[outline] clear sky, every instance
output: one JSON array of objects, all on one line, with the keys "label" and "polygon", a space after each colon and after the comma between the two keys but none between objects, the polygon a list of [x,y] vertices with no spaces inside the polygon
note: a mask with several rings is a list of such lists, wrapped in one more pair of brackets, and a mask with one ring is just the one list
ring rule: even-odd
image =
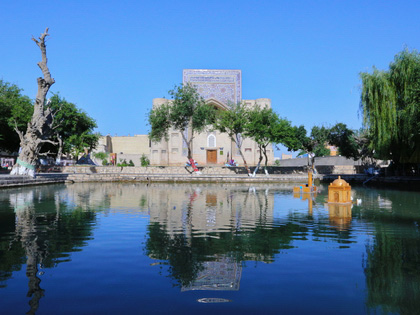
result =
[{"label": "clear sky", "polygon": [[151,107],[153,97],[168,97],[168,90],[181,83],[183,69],[242,69],[242,99],[271,98],[273,108],[280,116],[288,119],[295,125],[304,125],[308,131],[313,125],[344,123],[355,130],[362,126],[358,113],[360,93],[359,72],[372,71],[372,66],[385,70],[396,54],[405,48],[420,49],[420,1],[274,1],[217,1],[123,1],[90,0],[78,1],[0,1],[0,23],[3,34],[0,49],[0,79],[16,84],[31,98],[36,97],[36,78],[42,74],[36,64],[40,59],[39,49],[31,39],[32,35],[38,37],[48,26],[50,35],[47,42],[47,51],[50,70],[56,82],[51,89],[84,110],[96,120],[100,134],[123,135],[146,134],[149,129],[146,116]]}]

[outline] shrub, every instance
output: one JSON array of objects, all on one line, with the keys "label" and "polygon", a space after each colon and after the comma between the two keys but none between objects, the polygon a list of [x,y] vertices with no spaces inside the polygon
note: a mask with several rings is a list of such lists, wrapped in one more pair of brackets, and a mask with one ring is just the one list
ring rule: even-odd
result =
[{"label": "shrub", "polygon": [[108,154],[104,152],[98,152],[93,154],[95,158],[100,159],[98,160],[103,160],[107,158],[108,156]]},{"label": "shrub", "polygon": [[146,167],[150,165],[150,161],[145,154],[142,154],[141,159],[140,157],[141,165],[142,167]]},{"label": "shrub", "polygon": [[116,164],[118,165],[116,166],[123,167],[129,166],[129,165],[125,159],[124,160],[120,159],[120,163]]}]

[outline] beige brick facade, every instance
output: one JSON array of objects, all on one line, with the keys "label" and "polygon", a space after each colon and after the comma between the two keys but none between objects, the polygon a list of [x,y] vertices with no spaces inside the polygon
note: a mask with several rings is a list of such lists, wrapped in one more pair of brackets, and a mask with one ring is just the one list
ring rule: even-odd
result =
[{"label": "beige brick facade", "polygon": [[[124,159],[128,162],[130,158],[137,167],[142,154],[148,156],[152,165],[173,166],[181,166],[187,163],[187,147],[180,132],[175,130],[169,130],[169,141],[163,140],[157,143],[150,143],[147,135],[105,137],[101,138],[97,151],[117,153],[117,163]],[[210,104],[221,110],[229,110],[228,103],[244,102],[249,106],[271,107],[271,99],[263,98],[252,100],[241,100],[241,70],[228,70],[188,69],[183,71],[183,83],[192,83],[205,99],[206,103]],[[194,135],[192,146],[193,159],[200,165],[224,165],[231,159],[235,160],[239,166],[243,166],[243,160],[236,145],[226,134],[215,131],[209,127],[206,131]],[[257,165],[259,157],[259,150],[256,142],[250,139],[243,139],[242,150],[248,165]],[[153,103],[153,109],[170,101],[164,98],[154,98]],[[274,163],[274,154],[272,146],[267,149],[269,166]]]}]

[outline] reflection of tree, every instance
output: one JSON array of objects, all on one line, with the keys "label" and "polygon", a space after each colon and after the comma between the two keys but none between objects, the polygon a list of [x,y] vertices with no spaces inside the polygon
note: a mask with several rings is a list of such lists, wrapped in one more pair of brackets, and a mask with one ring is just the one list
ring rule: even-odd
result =
[{"label": "reflection of tree", "polygon": [[2,213],[9,221],[6,227],[1,229],[2,233],[12,232],[15,236],[11,239],[1,237],[0,242],[1,280],[5,281],[11,276],[13,271],[19,270],[26,262],[26,273],[29,288],[26,296],[31,297],[29,314],[34,314],[38,308],[40,300],[45,293],[41,286],[41,280],[38,276],[40,265],[44,268],[53,267],[60,262],[69,260],[69,252],[75,251],[85,245],[85,241],[91,236],[92,224],[95,219],[95,213],[69,207],[66,199],[59,195],[61,190],[42,187],[31,189],[25,189],[19,192],[9,194],[10,205],[14,208],[15,213]]},{"label": "reflection of tree", "polygon": [[386,225],[376,225],[375,239],[374,244],[367,247],[367,257],[364,263],[368,291],[367,304],[371,308],[381,307],[384,312],[388,312],[404,314],[417,314],[420,308],[420,273],[419,269],[420,263],[420,244],[419,240],[420,236],[418,229],[412,226],[404,226],[398,235],[394,233],[390,233]]},{"label": "reflection of tree", "polygon": [[203,255],[202,248],[194,246],[189,241],[184,234],[177,234],[172,237],[168,235],[159,223],[153,223],[148,226],[149,237],[146,246],[146,251],[153,259],[162,260],[167,260],[169,265],[169,270],[173,278],[178,282],[180,286],[184,286],[188,285],[196,278],[199,271],[202,270]]},{"label": "reflection of tree", "polygon": [[272,262],[275,255],[281,252],[281,250],[292,248],[291,242],[294,234],[306,232],[306,228],[298,224],[288,223],[281,226],[270,228],[258,226],[252,231],[237,231],[222,233],[218,233],[217,238],[211,237],[198,237],[188,238],[182,233],[171,236],[166,232],[166,227],[156,222],[150,224],[148,228],[148,239],[146,245],[146,252],[151,258],[159,260],[166,260],[169,265],[169,271],[172,277],[177,281],[180,286],[188,286],[192,281],[196,279],[197,275],[202,269],[202,263],[214,259],[211,257],[222,256],[232,257],[236,262],[240,262],[248,260],[268,262]]},{"label": "reflection of tree", "polygon": [[[420,308],[420,231],[418,225],[418,206],[420,202],[420,195],[416,192],[411,192],[384,190],[371,190],[362,195],[363,204],[371,203],[377,207],[369,206],[359,215],[366,220],[374,221],[375,234],[374,241],[367,246],[367,254],[364,260],[364,268],[367,286],[367,304],[369,308],[378,309],[384,313],[417,314]],[[392,212],[388,207],[392,203]]]},{"label": "reflection of tree", "polygon": [[[209,268],[208,261],[219,262],[228,261],[232,264],[240,264],[244,261],[251,260],[255,261],[272,262],[275,255],[286,249],[292,248],[291,243],[295,234],[304,234],[308,229],[304,226],[291,222],[276,225],[268,224],[268,213],[272,214],[272,209],[267,209],[274,205],[267,200],[274,197],[268,190],[256,191],[252,189],[248,191],[237,192],[231,191],[225,196],[219,195],[220,199],[226,198],[224,202],[217,203],[216,194],[207,192],[204,197],[207,202],[201,203],[197,194],[186,196],[189,202],[185,206],[184,223],[176,226],[177,230],[171,229],[163,218],[160,222],[151,222],[148,228],[148,237],[146,245],[146,252],[151,258],[166,261],[169,266],[169,273],[180,287],[191,287],[204,268]],[[214,215],[226,216],[227,211],[232,212],[228,215],[229,221],[223,221],[223,231],[216,229],[215,223],[219,219]],[[251,213],[255,221],[251,222],[243,221],[241,213],[245,208],[249,219]],[[191,217],[198,218],[197,213],[200,213],[202,222],[195,221],[195,230],[191,228]],[[165,208],[161,211],[166,211],[167,205],[165,200]],[[200,207],[204,205],[206,212]],[[247,224],[246,228],[241,224]],[[212,214],[210,219],[208,213]],[[198,230],[199,226],[203,231]],[[183,227],[179,231],[179,226]]]}]

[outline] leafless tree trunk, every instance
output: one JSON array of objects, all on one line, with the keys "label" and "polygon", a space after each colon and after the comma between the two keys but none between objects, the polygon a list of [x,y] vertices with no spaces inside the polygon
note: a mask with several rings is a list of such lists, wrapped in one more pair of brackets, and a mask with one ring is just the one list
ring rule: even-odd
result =
[{"label": "leafless tree trunk", "polygon": [[28,124],[26,132],[24,136],[17,128],[15,128],[20,138],[20,144],[21,148],[18,159],[11,172],[11,175],[29,175],[33,177],[35,176],[35,166],[38,155],[43,144],[47,142],[55,144],[57,143],[47,139],[51,136],[54,117],[54,114],[48,106],[46,106],[46,96],[50,88],[55,82],[51,75],[47,65],[47,61],[45,39],[48,35],[48,28],[43,32],[38,40],[34,38],[31,38],[41,50],[42,60],[38,64],[44,76],[37,79],[38,85],[38,89],[34,106],[34,112],[31,120]]}]

